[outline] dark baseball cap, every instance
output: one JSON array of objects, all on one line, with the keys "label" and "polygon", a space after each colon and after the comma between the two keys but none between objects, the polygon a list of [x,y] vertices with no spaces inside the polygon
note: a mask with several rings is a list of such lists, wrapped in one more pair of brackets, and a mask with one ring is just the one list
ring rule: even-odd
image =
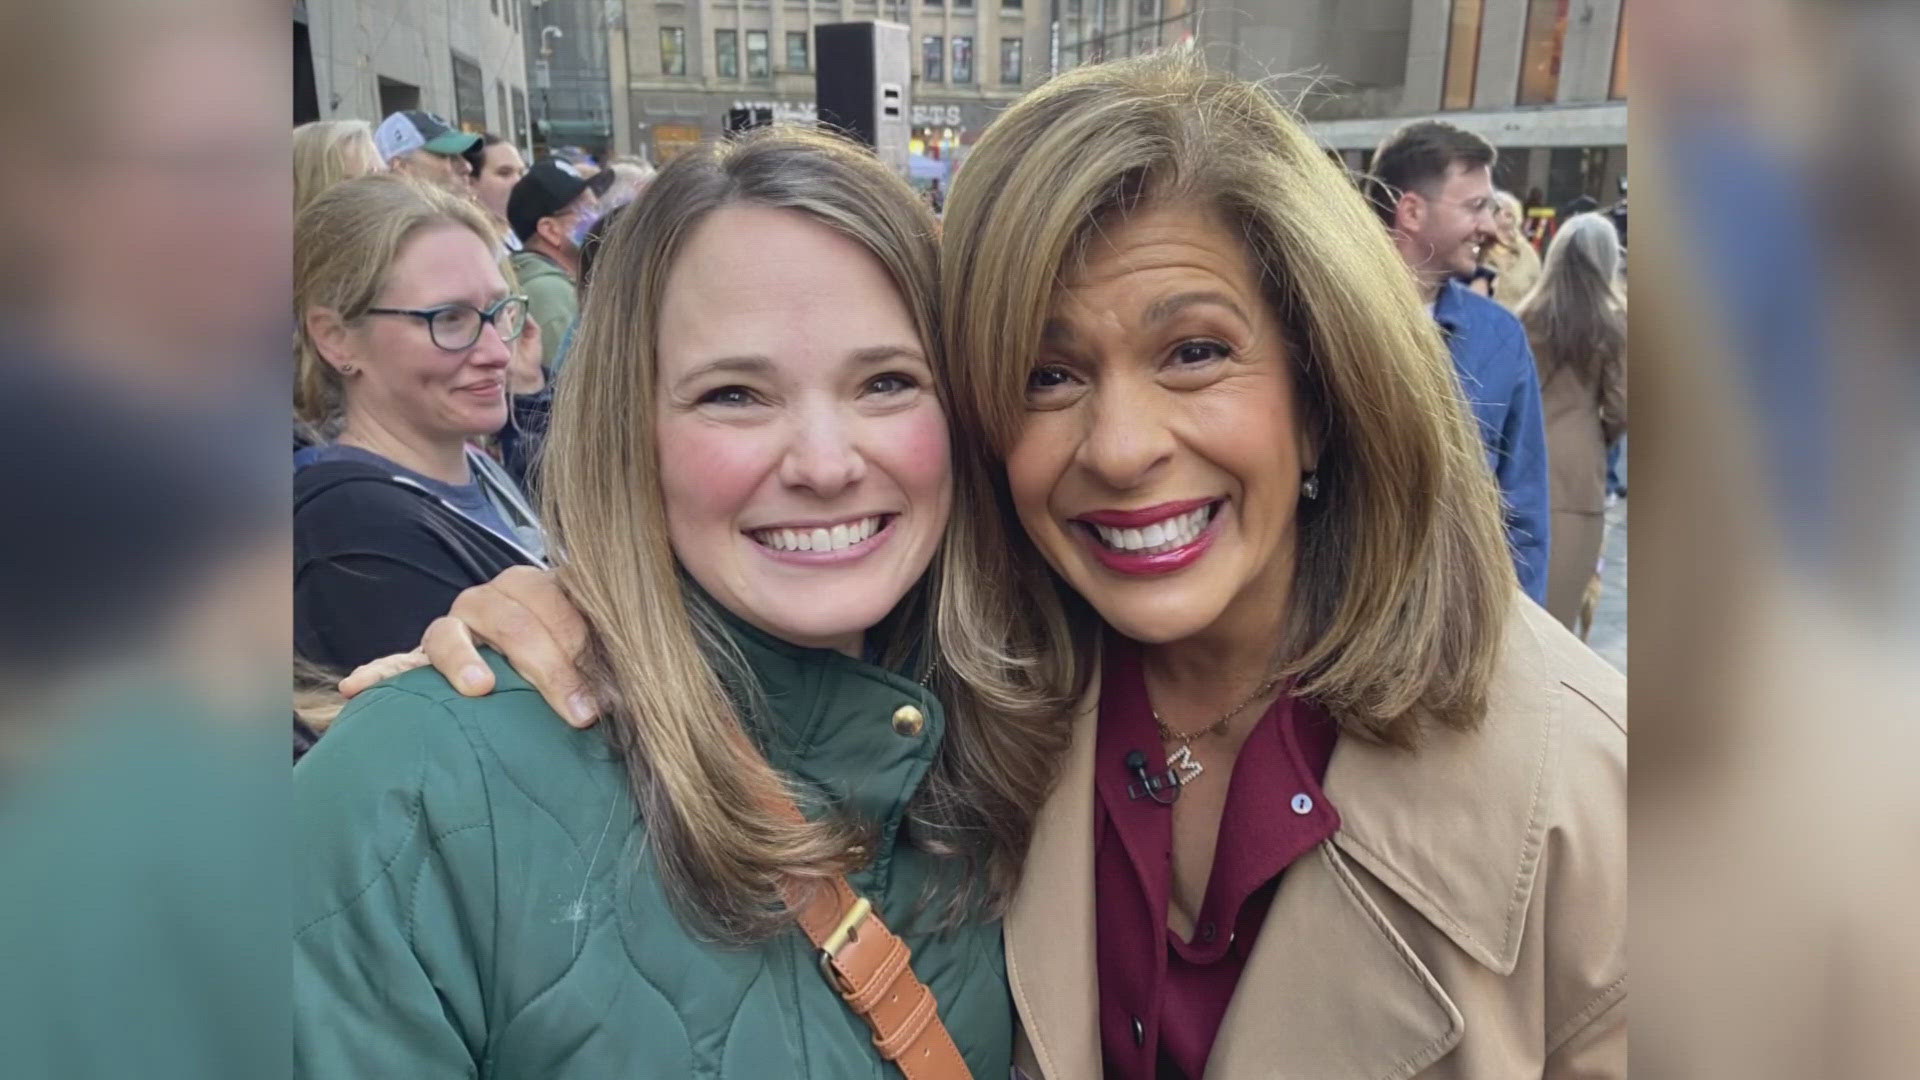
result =
[{"label": "dark baseball cap", "polygon": [[560,213],[585,191],[592,190],[596,195],[604,193],[616,178],[611,170],[604,169],[591,178],[584,177],[572,163],[553,157],[537,159],[510,191],[507,207],[508,224],[523,242],[531,238],[540,220]]},{"label": "dark baseball cap", "polygon": [[455,130],[437,115],[419,110],[392,113],[384,119],[375,132],[375,143],[384,160],[390,162],[406,153],[422,149],[442,155],[460,155],[480,141],[480,135]]}]

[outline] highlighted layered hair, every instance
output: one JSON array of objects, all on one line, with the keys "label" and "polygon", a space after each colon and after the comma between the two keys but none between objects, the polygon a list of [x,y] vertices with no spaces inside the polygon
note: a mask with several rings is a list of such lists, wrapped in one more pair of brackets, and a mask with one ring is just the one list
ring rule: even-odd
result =
[{"label": "highlighted layered hair", "polygon": [[[743,715],[760,706],[749,669],[730,645],[716,608],[679,566],[669,543],[657,445],[659,319],[666,290],[680,254],[700,225],[725,206],[752,205],[801,213],[862,245],[882,264],[916,323],[944,405],[953,394],[937,328],[937,222],[905,183],[855,144],[808,129],[769,127],[733,142],[700,146],[667,165],[636,202],[618,213],[596,259],[566,377],[560,382],[543,467],[544,521],[559,557],[557,579],[591,628],[585,669],[624,759],[665,890],[686,922],[724,942],[752,943],[792,925],[780,891],[784,880],[817,881],[857,869],[872,851],[862,825],[825,814],[810,822],[791,821],[767,810],[781,796],[805,801],[743,736]],[[957,478],[952,522],[926,577],[867,639],[887,645],[886,665],[928,681],[948,715],[947,734],[910,808],[906,841],[948,859],[935,906],[950,920],[996,912],[1012,892],[1036,810],[1065,737],[1064,708],[1037,693],[1005,657],[1020,650],[1014,598],[982,581],[975,545],[1005,549],[991,510],[967,501],[984,486]],[[953,648],[947,637],[956,625],[991,649]]]},{"label": "highlighted layered hair", "polygon": [[[1042,86],[1003,113],[977,143],[953,184],[946,212],[942,297],[955,392],[952,407],[957,429],[984,434],[996,458],[1003,458],[1022,433],[1028,379],[1052,302],[1093,235],[1143,208],[1172,205],[1215,211],[1243,237],[1287,339],[1307,419],[1322,434],[1321,497],[1300,507],[1297,568],[1288,611],[1278,613],[1286,651],[1279,674],[1297,679],[1296,692],[1325,706],[1352,736],[1412,747],[1426,724],[1471,728],[1483,715],[1504,619],[1517,587],[1493,479],[1439,332],[1381,224],[1342,171],[1262,87],[1209,72],[1197,56],[1167,53],[1076,69]],[[1029,677],[1049,695],[1070,694],[1087,684],[1098,622],[1023,536],[982,570],[1028,602],[1025,637],[1042,642]],[[1012,518],[1003,468],[994,470],[992,499]]]}]

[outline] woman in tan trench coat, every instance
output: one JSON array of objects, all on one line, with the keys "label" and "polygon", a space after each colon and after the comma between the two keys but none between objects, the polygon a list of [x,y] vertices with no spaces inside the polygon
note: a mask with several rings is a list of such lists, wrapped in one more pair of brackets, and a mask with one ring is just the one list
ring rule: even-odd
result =
[{"label": "woman in tan trench coat", "polygon": [[[943,241],[943,301],[961,438],[997,463],[993,494],[1025,530],[984,575],[1030,602],[1034,647],[1006,655],[1045,694],[1078,695],[1069,751],[1035,827],[1024,879],[1005,917],[1009,977],[1025,1035],[1016,1059],[1034,1077],[1623,1077],[1626,1070],[1624,681],[1520,593],[1505,548],[1496,493],[1444,348],[1391,244],[1338,170],[1258,86],[1210,75],[1191,60],[1160,55],[1076,70],[1027,95],[984,134],[953,187]],[[435,664],[454,678],[475,659],[469,630],[500,646],[562,712],[581,685],[570,664],[577,618],[548,578],[529,572],[469,592],[427,635]]]},{"label": "woman in tan trench coat", "polygon": [[1624,300],[1618,287],[1619,237],[1610,220],[1596,213],[1572,216],[1560,229],[1549,247],[1541,279],[1515,311],[1528,333],[1539,372],[1549,457],[1552,521],[1547,610],[1569,628],[1575,627],[1589,583],[1594,579],[1605,536],[1606,459],[1608,448],[1626,432],[1625,350],[1627,325]]}]

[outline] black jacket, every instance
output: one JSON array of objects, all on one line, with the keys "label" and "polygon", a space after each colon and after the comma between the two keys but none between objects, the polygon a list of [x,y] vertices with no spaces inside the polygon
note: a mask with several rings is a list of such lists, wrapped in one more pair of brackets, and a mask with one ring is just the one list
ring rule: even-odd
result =
[{"label": "black jacket", "polygon": [[416,648],[428,623],[448,611],[460,590],[487,582],[511,565],[539,563],[534,556],[473,521],[425,489],[367,462],[343,461],[314,464],[296,472],[294,482],[295,650],[310,661],[341,673],[372,659]]}]

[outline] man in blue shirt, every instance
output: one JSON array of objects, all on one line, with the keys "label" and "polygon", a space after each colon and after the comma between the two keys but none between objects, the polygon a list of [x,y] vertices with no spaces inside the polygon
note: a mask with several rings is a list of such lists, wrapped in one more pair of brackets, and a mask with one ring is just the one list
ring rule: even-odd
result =
[{"label": "man in blue shirt", "polygon": [[1487,446],[1490,464],[1503,496],[1509,542],[1521,587],[1538,602],[1544,599],[1548,567],[1550,507],[1546,450],[1538,376],[1526,334],[1512,313],[1462,284],[1478,270],[1480,248],[1494,239],[1493,147],[1479,136],[1441,121],[1419,121],[1402,127],[1383,142],[1374,155],[1370,196],[1443,331],[1465,394]]}]

